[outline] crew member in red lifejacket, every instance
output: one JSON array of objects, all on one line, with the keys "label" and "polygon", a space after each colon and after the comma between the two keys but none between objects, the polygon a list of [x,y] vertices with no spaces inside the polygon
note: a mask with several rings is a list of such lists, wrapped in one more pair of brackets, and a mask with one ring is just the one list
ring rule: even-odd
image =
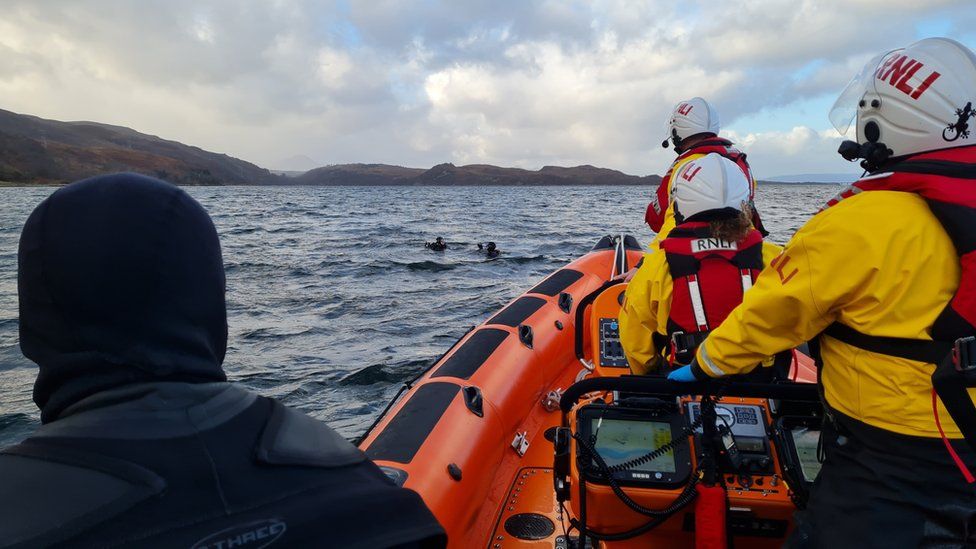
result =
[{"label": "crew member in red lifejacket", "polygon": [[719,116],[709,103],[698,96],[676,104],[669,119],[668,130],[668,138],[661,144],[666,148],[671,144],[678,156],[666,173],[646,209],[645,221],[657,235],[651,245],[651,249],[656,249],[675,225],[674,212],[671,202],[672,190],[672,179],[687,163],[700,158],[709,153],[716,153],[729,159],[741,169],[749,183],[749,203],[752,210],[751,218],[752,224],[765,236],[767,234],[755,209],[754,198],[756,183],[744,153],[735,148],[732,142],[718,136],[720,129]]},{"label": "crew member in red lifejacket", "polygon": [[822,436],[825,459],[803,516],[798,516],[794,547],[959,547],[976,545],[976,480],[972,473],[976,458],[976,412],[972,399],[976,394],[965,368],[956,369],[949,353],[956,338],[976,335],[976,139],[972,107],[976,100],[976,55],[960,43],[944,38],[929,38],[879,56],[869,62],[838,99],[829,117],[843,136],[855,121],[857,141],[844,142],[839,151],[848,160],[861,159],[867,174],[800,228],[778,258],[761,274],[743,302],[702,344],[689,371],[700,379],[748,372],[759,358],[808,341],[819,343],[821,384],[828,418]]},{"label": "crew member in red lifejacket", "polygon": [[766,263],[780,252],[779,246],[764,242],[762,234],[751,225],[750,183],[736,164],[719,154],[711,153],[685,163],[677,173],[671,186],[678,224],[661,244],[662,253],[648,254],[628,287],[624,304],[620,314],[620,339],[634,373],[644,374],[658,369],[662,363],[685,364],[691,361],[694,351],[710,330],[718,326],[740,301]]}]

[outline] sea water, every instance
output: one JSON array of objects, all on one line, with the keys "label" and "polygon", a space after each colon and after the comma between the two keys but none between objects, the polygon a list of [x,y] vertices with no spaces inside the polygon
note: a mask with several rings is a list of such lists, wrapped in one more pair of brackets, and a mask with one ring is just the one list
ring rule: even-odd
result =
[{"label": "sea water", "polygon": [[[186,189],[209,210],[220,234],[227,277],[229,344],[224,366],[231,380],[325,420],[350,440],[363,433],[404,381],[421,373],[469,329],[553,271],[588,251],[602,235],[629,233],[645,244],[654,236],[642,219],[652,188],[642,187],[210,187]],[[20,231],[30,211],[54,189],[25,187],[0,190],[0,447],[22,439],[40,424],[30,395],[37,367],[22,356],[18,345],[16,259]],[[834,185],[770,185],[761,186],[756,201],[773,241],[783,243],[840,188]],[[494,240],[503,253],[488,260],[475,244]],[[450,245],[445,252],[432,252],[423,247],[439,235]]]}]

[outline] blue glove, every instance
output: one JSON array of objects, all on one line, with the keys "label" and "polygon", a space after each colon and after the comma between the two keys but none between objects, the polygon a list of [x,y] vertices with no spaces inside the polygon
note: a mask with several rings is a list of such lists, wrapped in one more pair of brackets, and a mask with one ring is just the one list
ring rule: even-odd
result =
[{"label": "blue glove", "polygon": [[692,371],[692,367],[690,364],[672,371],[666,378],[671,381],[682,382],[695,382],[697,379]]}]

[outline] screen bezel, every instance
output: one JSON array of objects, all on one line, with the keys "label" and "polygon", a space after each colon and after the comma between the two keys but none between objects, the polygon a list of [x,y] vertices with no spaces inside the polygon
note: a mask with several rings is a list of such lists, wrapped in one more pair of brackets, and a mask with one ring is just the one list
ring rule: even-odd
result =
[{"label": "screen bezel", "polygon": [[[655,414],[645,409],[620,408],[602,405],[589,405],[580,409],[576,418],[577,432],[588,440],[592,433],[591,429],[592,421],[601,417],[605,420],[628,421],[644,423],[664,423],[670,425],[672,440],[681,435],[684,422],[682,413],[676,411],[668,414]],[[673,449],[675,472],[641,470],[621,471],[613,474],[613,478],[619,485],[661,488],[672,488],[685,485],[690,477],[692,468],[689,446],[690,442],[686,440]],[[599,484],[609,484],[597,474],[598,469],[593,461],[581,464],[578,457],[577,464],[587,481]]]},{"label": "screen bezel", "polygon": [[822,426],[822,419],[813,417],[793,416],[783,416],[776,423],[776,430],[779,434],[777,442],[781,449],[780,457],[785,477],[802,483],[804,490],[808,491],[813,485],[815,478],[808,478],[803,468],[793,433],[796,428],[804,428],[811,431],[820,431]]},{"label": "screen bezel", "polygon": [[789,441],[790,450],[795,460],[796,470],[800,477],[807,485],[812,486],[815,479],[816,475],[812,478],[808,476],[802,459],[799,455],[799,449],[796,442],[795,431],[800,428],[806,429],[809,432],[817,433],[819,438],[819,430],[810,428],[809,426],[801,425],[796,425],[785,430]]}]

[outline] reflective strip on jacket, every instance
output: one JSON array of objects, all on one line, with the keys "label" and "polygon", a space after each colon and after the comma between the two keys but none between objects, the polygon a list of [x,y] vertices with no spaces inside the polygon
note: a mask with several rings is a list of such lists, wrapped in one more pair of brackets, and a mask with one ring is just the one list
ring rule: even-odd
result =
[{"label": "reflective strip on jacket", "polygon": [[[641,267],[629,283],[625,295],[625,300],[619,316],[620,340],[633,373],[644,375],[659,368],[663,349],[658,349],[651,334],[657,333],[662,337],[667,337],[667,324],[671,306],[673,282],[664,253],[659,251],[645,254]],[[764,240],[763,245],[763,260],[766,265],[781,252],[782,247]]]},{"label": "reflective strip on jacket", "polygon": [[[714,331],[698,350],[698,363],[709,376],[744,373],[762,358],[812,339],[835,321],[870,335],[931,340],[928,329],[951,298],[959,283],[960,267],[952,242],[923,199],[911,192],[869,191],[850,197],[812,217],[793,237],[781,255],[763,272],[738,308]],[[822,375],[827,402],[839,412],[873,426],[906,435],[938,437],[931,404],[931,377],[934,365],[864,351],[824,336],[820,347],[824,364]],[[940,404],[940,419],[947,435],[956,439],[962,435]]]}]

